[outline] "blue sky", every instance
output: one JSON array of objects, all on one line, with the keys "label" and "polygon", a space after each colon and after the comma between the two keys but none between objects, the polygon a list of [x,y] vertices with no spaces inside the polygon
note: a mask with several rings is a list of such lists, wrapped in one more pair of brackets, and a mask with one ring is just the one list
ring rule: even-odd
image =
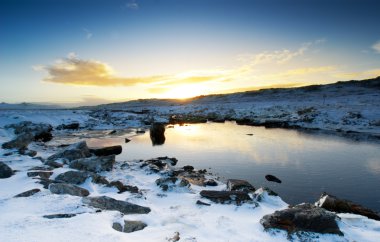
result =
[{"label": "blue sky", "polygon": [[0,4],[0,39],[1,101],[17,102],[96,103],[142,98],[163,97],[183,98],[200,94],[223,93],[269,87],[298,86],[317,83],[326,83],[344,80],[368,78],[380,75],[380,10],[380,1],[320,0],[286,0],[234,1],[216,0],[212,1],[156,0],[147,1],[139,0],[94,0],[90,1],[70,0],[2,0]]}]

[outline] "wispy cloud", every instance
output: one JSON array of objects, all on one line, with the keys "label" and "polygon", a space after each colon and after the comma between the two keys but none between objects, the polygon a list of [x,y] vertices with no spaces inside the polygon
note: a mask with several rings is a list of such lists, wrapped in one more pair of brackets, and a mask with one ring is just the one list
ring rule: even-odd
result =
[{"label": "wispy cloud", "polygon": [[131,0],[127,2],[126,2],[124,6],[124,8],[132,9],[133,10],[137,10],[139,9],[139,5],[136,0]]},{"label": "wispy cloud", "polygon": [[380,54],[380,41],[379,41],[373,45],[372,48],[376,53]]},{"label": "wispy cloud", "polygon": [[265,75],[264,77],[265,79],[276,80],[280,80],[292,78],[299,76],[312,74],[319,73],[329,73],[332,71],[336,70],[336,67],[332,66],[322,66],[318,67],[314,67],[300,68],[288,70],[284,72],[272,74]]},{"label": "wispy cloud", "polygon": [[375,77],[380,76],[380,69],[373,69],[369,70],[354,72],[338,72],[333,75],[336,77],[342,79],[364,79],[371,78]]},{"label": "wispy cloud", "polygon": [[85,28],[83,28],[83,30],[85,33],[86,40],[87,39],[91,39],[93,35],[93,33],[89,30]]}]

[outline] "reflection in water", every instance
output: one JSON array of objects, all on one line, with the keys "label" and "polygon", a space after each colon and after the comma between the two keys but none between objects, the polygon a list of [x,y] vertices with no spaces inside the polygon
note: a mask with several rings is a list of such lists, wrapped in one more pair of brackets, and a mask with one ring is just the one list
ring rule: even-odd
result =
[{"label": "reflection in water", "polygon": [[[380,210],[380,168],[380,151],[379,144],[357,143],[333,136],[305,134],[294,130],[274,129],[266,129],[262,127],[240,126],[230,122],[223,124],[209,123],[186,126],[176,125],[165,132],[166,140],[164,145],[152,146],[150,135],[146,134],[130,137],[131,141],[126,145],[122,136],[120,142],[123,146],[123,153],[118,156],[118,160],[147,159],[160,156],[176,157],[179,161],[177,166],[191,165],[198,169],[211,169],[212,172],[225,178],[233,178],[244,179],[252,183],[256,187],[264,186],[269,187],[280,195],[287,202],[293,204],[304,202],[315,202],[323,191],[360,203],[374,209]],[[282,184],[268,182],[265,178],[265,174],[272,174],[282,180]]]},{"label": "reflection in water", "polygon": [[165,142],[165,125],[160,123],[153,123],[150,128],[150,138],[153,146],[158,145],[163,145]]}]

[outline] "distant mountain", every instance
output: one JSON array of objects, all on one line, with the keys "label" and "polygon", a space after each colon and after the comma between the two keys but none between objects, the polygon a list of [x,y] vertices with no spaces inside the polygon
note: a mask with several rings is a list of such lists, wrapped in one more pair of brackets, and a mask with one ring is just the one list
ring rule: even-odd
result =
[{"label": "distant mountain", "polygon": [[30,110],[39,109],[37,110],[46,109],[60,109],[64,108],[63,106],[50,104],[45,104],[27,103],[25,102],[16,104],[4,103],[6,102],[1,102],[0,105],[0,110]]}]

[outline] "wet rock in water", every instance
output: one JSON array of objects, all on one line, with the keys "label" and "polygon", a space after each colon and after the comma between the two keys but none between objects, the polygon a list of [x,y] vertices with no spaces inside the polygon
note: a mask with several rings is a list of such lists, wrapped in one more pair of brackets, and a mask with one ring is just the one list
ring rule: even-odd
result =
[{"label": "wet rock in water", "polygon": [[14,173],[12,169],[9,166],[2,162],[0,162],[0,179],[7,178],[11,177]]},{"label": "wet rock in water", "polygon": [[42,190],[35,188],[37,189],[32,189],[21,193],[14,196],[15,198],[24,197],[28,197],[33,195],[41,191]]},{"label": "wet rock in water", "polygon": [[207,206],[211,206],[211,204],[203,202],[199,200],[197,200],[196,204],[199,205]]},{"label": "wet rock in water", "polygon": [[166,139],[164,134],[165,132],[165,125],[161,123],[153,123],[150,128],[150,138],[152,142],[153,145],[161,145],[165,143],[165,139]]},{"label": "wet rock in water", "polygon": [[87,145],[86,141],[80,141],[82,142],[75,143],[65,148],[65,149],[54,154],[46,159],[49,161],[54,161],[58,159],[63,159],[69,161],[75,160],[77,159],[90,157],[91,155],[90,151]]},{"label": "wet rock in water", "polygon": [[118,155],[122,153],[122,146],[120,145],[115,145],[117,146],[102,147],[104,148],[90,149],[90,151],[91,153],[97,156],[105,156],[114,155]]},{"label": "wet rock in water", "polygon": [[188,181],[184,179],[179,179],[175,177],[169,177],[165,178],[160,178],[155,181],[157,186],[158,186],[164,191],[172,190],[177,187],[188,187],[190,186]]},{"label": "wet rock in water", "polygon": [[278,178],[273,175],[268,174],[268,175],[265,176],[266,180],[273,182],[280,183],[282,183],[282,181]]},{"label": "wet rock in water", "polygon": [[76,184],[78,185],[84,183],[89,176],[89,174],[85,172],[77,171],[67,171],[67,172],[60,174],[55,178],[55,181],[61,182],[63,183]]},{"label": "wet rock in water", "polygon": [[25,133],[18,135],[16,138],[8,142],[3,143],[2,146],[3,149],[19,149],[17,150],[27,149],[27,147],[34,139],[34,135],[31,133]]},{"label": "wet rock in water", "polygon": [[72,122],[74,123],[64,124],[58,125],[57,128],[59,130],[65,129],[68,130],[75,130],[79,129],[80,125],[78,122]]},{"label": "wet rock in water", "polygon": [[49,215],[43,215],[43,218],[51,219],[62,218],[70,218],[75,216],[78,214],[53,214]]},{"label": "wet rock in water", "polygon": [[20,155],[26,155],[32,157],[36,156],[37,154],[37,152],[33,150],[25,149],[20,149],[19,152]]},{"label": "wet rock in water", "polygon": [[144,134],[145,132],[145,130],[136,130],[136,134]]},{"label": "wet rock in water", "polygon": [[47,179],[51,177],[50,176],[54,173],[52,171],[38,170],[36,171],[28,171],[27,174],[28,177],[37,177],[37,176],[43,179]]},{"label": "wet rock in water", "polygon": [[204,186],[218,186],[218,184],[215,180],[211,179],[207,180],[206,180],[204,184],[206,185]]},{"label": "wet rock in water", "polygon": [[88,190],[85,189],[74,185],[63,183],[54,183],[49,185],[49,189],[52,193],[57,194],[68,194],[68,195],[84,197],[89,195],[90,194]]},{"label": "wet rock in water", "polygon": [[148,207],[140,206],[135,204],[124,201],[118,200],[105,196],[100,196],[96,197],[86,197],[81,200],[85,204],[96,208],[108,210],[113,210],[118,211],[124,214],[146,214],[150,212],[152,210]]},{"label": "wet rock in water", "polygon": [[109,155],[111,156],[93,157],[74,160],[69,163],[69,167],[75,169],[86,171],[94,172],[111,171],[115,162],[115,155]]},{"label": "wet rock in water", "polygon": [[187,165],[183,167],[183,170],[187,172],[192,172],[194,169],[194,167],[189,165]]},{"label": "wet rock in water", "polygon": [[311,204],[302,204],[279,211],[276,211],[272,214],[266,215],[259,221],[265,229],[278,229],[287,231],[289,233],[302,232],[300,231],[309,232],[319,233],[326,234],[335,234],[343,236],[343,234],[340,230],[337,224],[336,220],[339,219],[335,214],[330,212],[326,210],[315,206]]},{"label": "wet rock in water", "polygon": [[117,193],[122,193],[126,191],[133,193],[138,193],[139,191],[138,187],[134,186],[131,186],[123,184],[121,181],[113,181],[111,182],[107,185],[111,187],[115,187],[120,191]]},{"label": "wet rock in water", "polygon": [[125,143],[129,143],[131,140],[127,138],[125,138]]},{"label": "wet rock in water", "polygon": [[370,209],[364,207],[358,204],[356,204],[348,200],[346,200],[340,199],[334,196],[324,193],[323,193],[320,198],[316,203],[317,206],[333,212],[340,213],[351,213],[360,215],[368,217],[368,218],[380,221],[380,214]]},{"label": "wet rock in water", "polygon": [[227,182],[227,190],[230,191],[240,191],[249,192],[253,192],[256,190],[248,181],[237,179],[228,179]]},{"label": "wet rock in water", "polygon": [[216,203],[227,204],[229,204],[233,203],[237,205],[241,205],[242,203],[251,201],[252,200],[248,194],[248,193],[241,191],[218,191],[206,190],[202,190],[200,193],[201,196],[210,200]]},{"label": "wet rock in water", "polygon": [[136,231],[143,230],[147,225],[146,223],[139,221],[124,220],[124,229],[123,227],[120,223],[116,222],[114,222],[112,228],[120,232],[129,233],[135,232]]}]

